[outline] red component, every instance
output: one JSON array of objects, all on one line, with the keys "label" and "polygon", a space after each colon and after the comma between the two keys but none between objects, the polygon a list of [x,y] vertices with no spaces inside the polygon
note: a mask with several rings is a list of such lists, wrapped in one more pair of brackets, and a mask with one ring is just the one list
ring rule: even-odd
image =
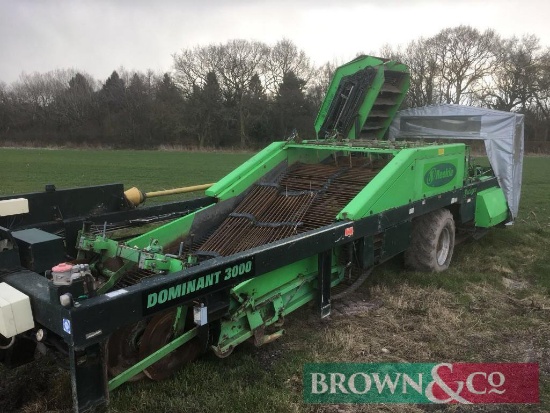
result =
[{"label": "red component", "polygon": [[72,267],[72,265],[68,263],[61,263],[51,269],[54,272],[64,272],[71,271]]},{"label": "red component", "polygon": [[345,229],[344,237],[345,235],[345,237],[349,237],[353,236],[354,232],[354,228],[353,227],[349,227]]}]

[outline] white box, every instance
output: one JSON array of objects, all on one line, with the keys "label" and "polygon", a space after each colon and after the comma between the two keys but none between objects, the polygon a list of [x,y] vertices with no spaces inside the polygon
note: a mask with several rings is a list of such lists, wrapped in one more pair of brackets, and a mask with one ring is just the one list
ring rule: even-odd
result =
[{"label": "white box", "polygon": [[0,332],[4,337],[9,338],[26,331],[34,328],[34,324],[29,297],[20,291],[5,283],[0,283]]},{"label": "white box", "polygon": [[9,216],[21,214],[29,212],[28,200],[24,198],[17,198],[15,199],[11,199],[0,201],[0,216]]}]

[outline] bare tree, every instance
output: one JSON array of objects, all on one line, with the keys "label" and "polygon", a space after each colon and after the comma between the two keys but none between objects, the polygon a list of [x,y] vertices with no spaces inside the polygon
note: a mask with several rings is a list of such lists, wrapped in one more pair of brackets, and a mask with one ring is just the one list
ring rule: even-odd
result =
[{"label": "bare tree", "polygon": [[0,139],[2,138],[2,134],[9,131],[9,121],[11,105],[10,103],[9,94],[6,83],[0,81]]},{"label": "bare tree", "polygon": [[307,95],[314,108],[320,108],[335,71],[339,64],[333,61],[334,62],[327,62],[316,70],[315,71],[312,78],[309,82],[309,85],[305,87]]},{"label": "bare tree", "polygon": [[541,75],[541,60],[543,56],[538,38],[532,34],[520,39],[516,37],[502,40],[498,47],[498,59],[489,77],[484,80],[483,87],[479,92],[479,100],[484,104],[498,110],[510,111],[516,109],[524,111],[536,98],[539,93],[537,80]]},{"label": "bare tree", "polygon": [[36,108],[44,108],[52,104],[55,100],[56,96],[68,87],[68,83],[71,78],[75,74],[75,70],[57,70],[44,73],[36,73],[28,74],[23,72],[20,76],[19,81],[13,84],[12,89],[15,94],[21,102],[24,102]]},{"label": "bare tree", "polygon": [[303,50],[299,50],[291,40],[283,39],[275,44],[270,50],[269,55],[265,61],[264,75],[265,77],[265,87],[268,92],[273,95],[277,94],[279,86],[287,74],[291,72],[299,78],[303,80],[307,86],[308,82],[314,77],[315,71],[309,58]]},{"label": "bare tree", "polygon": [[545,125],[544,139],[549,142],[550,138],[550,48],[547,48],[541,56],[540,56],[536,65],[537,73],[535,86],[537,94],[535,98],[535,111],[541,114]]},{"label": "bare tree", "polygon": [[435,87],[436,78],[439,73],[439,68],[435,58],[436,54],[434,49],[435,43],[432,39],[421,38],[409,42],[403,51],[400,47],[394,47],[386,43],[378,52],[379,56],[388,59],[398,61],[407,65],[411,74],[409,91],[406,97],[405,105],[411,107],[423,106],[433,104],[439,102],[439,97],[436,92]]},{"label": "bare tree", "polygon": [[174,64],[174,82],[182,88],[183,92],[187,95],[192,94],[194,86],[202,87],[206,82],[207,74],[212,72],[218,74],[218,69],[221,65],[222,57],[219,50],[224,46],[211,44],[207,46],[197,46],[191,49],[184,49],[179,53],[173,54]]},{"label": "bare tree", "polygon": [[447,103],[468,103],[477,92],[481,82],[485,77],[490,76],[495,67],[495,63],[497,59],[496,51],[499,38],[492,29],[482,33],[469,26],[457,26],[459,27],[445,29],[428,41],[433,45],[429,48],[435,55],[435,59],[439,71],[436,83],[443,100]]},{"label": "bare tree", "polygon": [[77,72],[68,82],[68,88],[64,89],[62,93],[58,94],[56,98],[56,110],[59,117],[66,123],[70,125],[79,125],[85,123],[90,117],[90,110],[93,108],[95,95],[94,86],[94,81],[88,75]]},{"label": "bare tree", "polygon": [[403,62],[406,57],[402,50],[400,45],[394,46],[388,43],[384,43],[380,48],[376,54],[380,58]]},{"label": "bare tree", "polygon": [[245,148],[249,139],[247,130],[246,113],[243,97],[255,76],[264,77],[262,72],[269,54],[269,47],[261,42],[238,39],[230,41],[223,45],[212,45],[184,50],[178,55],[174,55],[174,68],[176,73],[175,78],[188,93],[192,93],[196,86],[202,87],[206,82],[207,73],[214,73],[217,77],[226,101],[231,102],[236,109],[235,117],[238,127],[240,145]]},{"label": "bare tree", "polygon": [[439,74],[439,67],[437,63],[436,52],[436,42],[432,39],[419,38],[418,40],[410,42],[405,51],[403,62],[408,65],[411,73],[410,90],[407,99],[409,106],[414,107],[418,106],[431,105],[439,102],[441,97],[436,86],[436,80]]}]

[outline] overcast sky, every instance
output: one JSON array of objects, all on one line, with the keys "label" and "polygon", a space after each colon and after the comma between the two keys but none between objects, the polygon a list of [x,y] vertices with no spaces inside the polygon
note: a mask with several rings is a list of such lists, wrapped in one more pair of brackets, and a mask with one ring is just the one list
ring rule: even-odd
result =
[{"label": "overcast sky", "polygon": [[71,68],[86,71],[102,82],[120,65],[129,70],[169,71],[172,67],[172,55],[182,49],[212,43],[223,43],[231,39],[259,40],[271,44],[283,38],[289,39],[306,52],[317,65],[334,60],[342,62],[352,59],[358,52],[375,53],[383,44],[402,45],[421,36],[430,36],[445,28],[465,24],[481,29],[492,28],[504,36],[536,34],[544,46],[550,46],[550,0],[341,0],[226,0],[165,0],[95,0],[0,0],[0,81],[10,83],[18,79],[21,72],[29,73]]}]

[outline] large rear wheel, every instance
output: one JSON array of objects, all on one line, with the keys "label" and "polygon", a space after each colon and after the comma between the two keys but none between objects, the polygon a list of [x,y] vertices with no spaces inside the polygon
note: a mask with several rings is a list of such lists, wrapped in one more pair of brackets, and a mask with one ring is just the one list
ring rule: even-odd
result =
[{"label": "large rear wheel", "polygon": [[[176,317],[176,310],[168,310],[153,317],[149,322],[143,334],[140,344],[139,352],[141,360],[156,351],[176,338],[174,329],[174,325]],[[152,380],[163,380],[169,377],[180,368],[196,359],[203,351],[203,347],[199,339],[195,337],[144,370],[144,374]],[[188,311],[185,323],[185,332],[194,327],[193,316],[192,311]]]},{"label": "large rear wheel", "polygon": [[418,271],[439,272],[446,270],[449,266],[453,254],[455,242],[455,226],[453,216],[449,210],[444,208],[424,215],[413,220],[413,225],[410,245],[408,249],[405,253],[405,264],[409,267]]},{"label": "large rear wheel", "polygon": [[[147,321],[144,319],[136,323],[122,328],[113,333],[107,342],[108,362],[108,372],[111,377],[114,377],[121,373],[132,366],[139,361],[139,346],[142,335],[147,325]],[[129,379],[129,381],[136,381],[144,377],[143,371]]]}]

